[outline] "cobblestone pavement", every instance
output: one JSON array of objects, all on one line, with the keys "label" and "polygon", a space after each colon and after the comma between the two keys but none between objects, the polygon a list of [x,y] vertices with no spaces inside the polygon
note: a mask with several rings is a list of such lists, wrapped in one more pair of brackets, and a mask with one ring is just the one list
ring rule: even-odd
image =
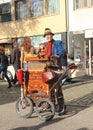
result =
[{"label": "cobblestone pavement", "polygon": [[[65,99],[67,106],[67,113],[64,115],[60,117],[57,114],[52,121],[48,122],[43,122],[37,118],[36,114],[34,113],[30,119],[23,119],[19,117],[16,113],[15,106],[17,100],[20,95],[20,86],[18,85],[16,85],[9,89],[7,87],[7,82],[1,81],[0,79],[0,130],[46,130],[51,128],[51,130],[93,130],[93,124],[91,120],[93,120],[93,116],[91,114],[93,113],[93,77],[89,76],[85,76],[77,78],[76,78],[72,80],[72,83],[69,83],[65,85],[63,85],[63,91]],[[91,117],[92,118],[90,120],[90,115]]]}]

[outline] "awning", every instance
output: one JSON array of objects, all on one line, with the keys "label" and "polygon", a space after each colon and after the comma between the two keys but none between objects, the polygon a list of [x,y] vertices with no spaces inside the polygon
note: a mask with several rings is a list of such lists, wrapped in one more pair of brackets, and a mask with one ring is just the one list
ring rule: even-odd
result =
[{"label": "awning", "polygon": [[0,39],[0,44],[7,43],[13,43],[13,40],[11,39]]}]

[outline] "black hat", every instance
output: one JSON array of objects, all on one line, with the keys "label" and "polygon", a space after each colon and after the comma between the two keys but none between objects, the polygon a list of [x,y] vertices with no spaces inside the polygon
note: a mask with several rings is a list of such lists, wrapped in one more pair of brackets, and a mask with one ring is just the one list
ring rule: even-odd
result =
[{"label": "black hat", "polygon": [[44,34],[44,38],[46,35],[52,34],[50,35],[54,35],[54,32],[53,34],[50,28],[45,28]]}]

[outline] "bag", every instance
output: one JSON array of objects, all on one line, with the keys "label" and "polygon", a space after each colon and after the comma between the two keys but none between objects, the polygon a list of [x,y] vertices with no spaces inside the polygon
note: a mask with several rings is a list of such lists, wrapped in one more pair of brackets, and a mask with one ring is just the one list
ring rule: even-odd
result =
[{"label": "bag", "polygon": [[42,73],[42,81],[46,83],[52,83],[55,78],[55,74],[56,76],[55,72],[54,72],[50,69],[49,68],[45,69]]}]

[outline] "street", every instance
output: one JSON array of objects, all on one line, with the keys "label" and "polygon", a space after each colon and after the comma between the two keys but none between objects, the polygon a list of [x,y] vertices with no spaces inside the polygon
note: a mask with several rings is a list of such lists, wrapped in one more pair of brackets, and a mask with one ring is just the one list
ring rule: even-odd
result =
[{"label": "street", "polygon": [[72,83],[69,83],[65,85],[63,85],[63,91],[65,99],[65,101],[67,105],[67,111],[65,115],[59,116],[56,113],[53,119],[54,120],[48,122],[44,122],[39,119],[35,113],[33,113],[32,117],[27,119],[23,119],[21,118],[17,115],[15,107],[16,101],[20,95],[20,87],[17,85],[9,89],[7,87],[7,83],[3,81],[0,80],[0,130],[45,130],[49,129],[54,130],[93,130],[93,89],[93,77],[87,76],[82,76],[84,77],[77,78],[72,80]]}]

